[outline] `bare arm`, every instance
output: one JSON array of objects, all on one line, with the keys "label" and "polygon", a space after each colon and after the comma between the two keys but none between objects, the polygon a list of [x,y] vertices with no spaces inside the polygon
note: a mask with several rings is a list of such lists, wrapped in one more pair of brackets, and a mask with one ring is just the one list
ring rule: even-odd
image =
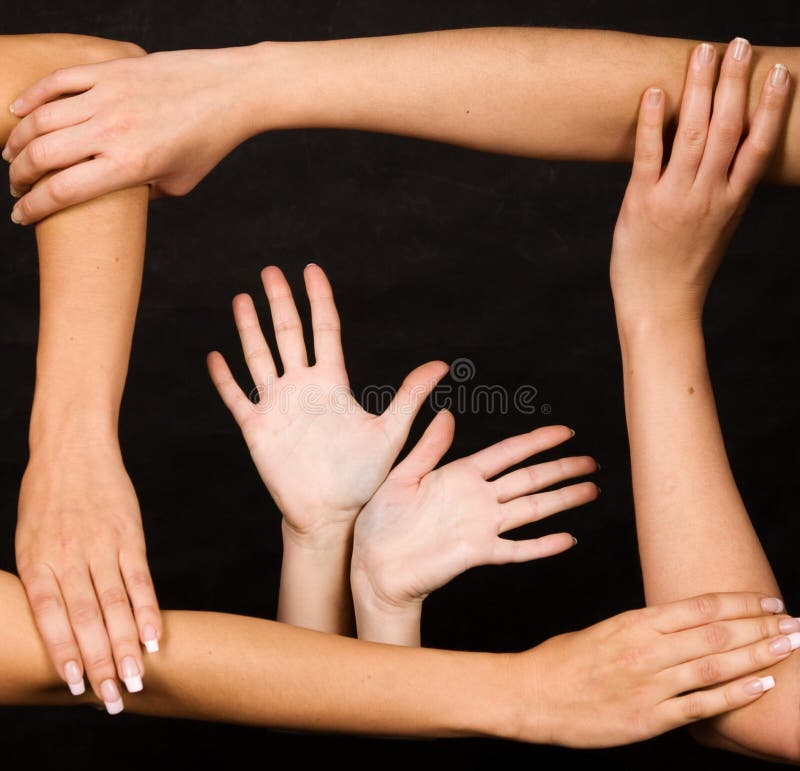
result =
[{"label": "bare arm", "polygon": [[[84,670],[95,692],[110,705],[119,703],[119,681],[124,680],[129,689],[141,688],[142,658],[140,642],[157,641],[161,623],[148,569],[137,497],[124,467],[117,438],[117,424],[141,282],[147,208],[147,188],[141,187],[115,193],[57,213],[37,226],[40,275],[40,317],[36,380],[30,428],[30,458],[21,487],[16,542],[17,563],[46,646],[57,670],[76,692],[82,690]],[[0,36],[0,89],[6,97],[59,64],[93,61],[137,52],[127,44],[69,35]],[[0,110],[0,141],[4,140],[16,119]]]},{"label": "bare arm", "polygon": [[[683,87],[686,64],[695,41],[604,31],[525,28],[481,28],[371,38],[299,43],[268,42],[251,47],[155,53],[139,61],[75,68],[54,74],[21,94],[12,107],[24,119],[10,139],[4,158],[12,160],[11,181],[22,194],[47,171],[64,168],[47,184],[20,199],[14,218],[25,225],[70,203],[150,180],[161,194],[180,195],[188,192],[234,147],[252,135],[273,129],[304,127],[344,128],[408,135],[492,151],[544,158],[618,161],[632,158],[637,101],[645,88],[656,83],[664,89],[666,122],[674,122]],[[784,184],[800,184],[800,105],[793,91],[787,130],[778,145],[770,178]],[[800,72],[800,48],[754,47],[752,83],[760,84],[770,67],[779,61]],[[748,114],[752,116],[759,88],[750,88]],[[41,106],[50,99],[77,92],[85,93]]]},{"label": "bare arm", "polygon": [[[643,101],[637,157],[615,235],[612,276],[623,361],[626,408],[630,440],[638,538],[647,602],[658,603],[689,596],[697,591],[750,589],[778,595],[777,583],[732,477],[718,420],[706,360],[701,320],[706,291],[780,130],[788,96],[785,73],[773,72],[766,80],[753,129],[737,154],[748,72],[748,51],[737,61],[733,46],[726,57],[710,123],[714,61],[702,62],[699,48],[691,66],[680,125],[668,168],[661,174],[660,113],[663,95],[652,104]],[[800,677],[797,660],[790,658],[762,674],[773,675],[778,686],[761,702],[723,716],[698,731],[703,739],[726,748],[800,762],[800,723],[797,712]],[[788,621],[784,628],[793,635],[781,645],[800,646],[799,625]]]}]

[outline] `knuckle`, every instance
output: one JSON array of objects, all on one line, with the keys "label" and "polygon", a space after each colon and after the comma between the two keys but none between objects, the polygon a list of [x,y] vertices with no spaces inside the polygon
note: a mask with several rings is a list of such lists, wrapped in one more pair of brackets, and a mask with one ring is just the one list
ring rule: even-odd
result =
[{"label": "knuckle", "polygon": [[28,145],[27,152],[30,163],[36,168],[41,168],[45,166],[50,155],[47,141],[43,139],[35,139]]},{"label": "knuckle", "polygon": [[718,616],[720,608],[720,598],[714,594],[710,593],[695,597],[690,600],[691,606],[695,614],[699,619],[709,621],[714,619]]},{"label": "knuckle", "polygon": [[139,570],[131,573],[127,579],[131,589],[140,590],[149,590],[153,588],[153,583],[149,572],[143,570]]},{"label": "knuckle", "polygon": [[63,601],[61,597],[57,592],[49,590],[43,591],[33,591],[29,596],[29,601],[33,611],[36,616],[40,616],[59,611],[63,608]]},{"label": "knuckle", "polygon": [[116,670],[115,664],[110,651],[99,651],[84,657],[84,663],[92,678],[105,675],[115,676]]},{"label": "knuckle", "polygon": [[32,127],[36,133],[43,133],[47,131],[52,122],[52,108],[48,105],[43,105],[35,110],[31,116],[31,121]]},{"label": "knuckle", "polygon": [[716,659],[709,657],[696,662],[696,675],[699,682],[703,685],[710,685],[718,682],[721,678],[721,673],[719,663]]},{"label": "knuckle", "polygon": [[101,591],[99,595],[100,604],[103,610],[108,610],[115,609],[120,606],[129,606],[127,593],[120,587],[114,586]]},{"label": "knuckle", "polygon": [[315,325],[315,330],[321,332],[328,332],[339,333],[341,330],[340,324],[333,320],[319,320]]},{"label": "knuckle", "polygon": [[25,220],[31,220],[34,216],[34,212],[32,203],[29,197],[25,196],[16,204],[20,209],[22,215]]},{"label": "knuckle", "polygon": [[721,624],[716,623],[707,625],[703,629],[703,635],[708,649],[715,652],[726,649],[730,641],[730,634],[726,627]]},{"label": "knuckle", "polygon": [[277,319],[274,324],[275,333],[283,333],[299,330],[299,323],[293,319]]},{"label": "knuckle", "polygon": [[683,128],[680,134],[680,140],[688,149],[696,151],[702,149],[705,143],[708,129],[704,126],[694,126],[690,125]]},{"label": "knuckle", "polygon": [[729,144],[734,144],[738,142],[741,136],[743,125],[741,120],[731,120],[729,119],[720,121],[716,129],[718,136],[725,142]]},{"label": "knuckle", "polygon": [[696,721],[702,719],[705,715],[705,705],[703,697],[700,693],[693,693],[684,697],[681,706],[682,714],[687,721]]},{"label": "knuckle", "polygon": [[55,176],[49,183],[50,195],[53,201],[57,204],[65,204],[71,201],[74,191],[73,185],[67,177]]},{"label": "knuckle", "polygon": [[88,601],[82,601],[70,609],[70,616],[73,623],[80,626],[85,626],[93,624],[100,620],[100,613],[99,608],[96,603]]}]

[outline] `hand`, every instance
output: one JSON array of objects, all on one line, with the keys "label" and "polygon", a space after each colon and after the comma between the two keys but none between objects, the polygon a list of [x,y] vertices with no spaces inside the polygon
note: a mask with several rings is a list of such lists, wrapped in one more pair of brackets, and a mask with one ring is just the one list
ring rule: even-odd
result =
[{"label": "hand", "polygon": [[[31,224],[59,210],[115,190],[150,183],[154,195],[182,195],[193,189],[221,159],[251,134],[243,107],[246,88],[242,75],[250,65],[251,48],[162,52],[139,58],[117,60],[59,70],[26,89],[12,105],[14,113],[22,119],[9,136],[2,158],[11,161],[10,182],[14,191],[24,196],[15,205],[13,218],[21,224]],[[30,192],[33,184],[51,171],[57,173]]]},{"label": "hand", "polygon": [[57,451],[40,449],[33,452],[22,481],[16,535],[17,567],[41,634],[57,672],[67,682],[74,696],[84,692],[84,671],[93,690],[112,715],[123,708],[117,676],[131,692],[141,690],[144,671],[140,641],[152,652],[157,650],[162,627],[159,609],[148,567],[140,513],[135,491],[125,470],[118,446],[72,443],[62,436]]},{"label": "hand", "polygon": [[[548,743],[581,748],[607,747],[645,740],[675,728],[741,707],[754,701],[775,684],[772,678],[759,679],[756,673],[789,656],[800,626],[796,620],[773,614],[784,606],[778,599],[762,599],[761,594],[711,594],[625,613],[578,632],[559,636],[519,656],[522,672],[512,672],[512,680],[524,689],[517,702],[523,705],[535,701],[536,710],[520,710],[517,726],[522,738],[535,730]],[[535,713],[537,726],[528,726]]]},{"label": "hand", "polygon": [[[615,231],[611,263],[611,280],[618,316],[625,320],[656,312],[664,321],[699,320],[706,294],[727,245],[757,183],[765,171],[782,132],[791,83],[786,68],[776,64],[768,74],[748,133],[740,147],[746,109],[751,51],[746,41],[735,41],[730,45],[723,61],[719,83],[714,94],[716,67],[714,47],[704,44],[695,48],[688,71],[677,132],[668,165],[662,172],[664,95],[660,89],[649,89],[641,103],[633,168]],[[709,118],[713,96],[713,118]]]},{"label": "hand", "polygon": [[355,530],[351,575],[359,636],[381,641],[418,644],[420,605],[430,592],[477,565],[522,562],[558,554],[572,547],[576,540],[566,532],[520,541],[501,538],[499,534],[594,500],[600,492],[595,483],[585,482],[542,493],[542,489],[597,470],[595,461],[587,457],[573,457],[527,467],[492,480],[511,466],[571,439],[573,432],[564,426],[550,426],[511,438],[434,470],[453,440],[454,423],[452,413],[440,412],[411,452],[391,473],[359,515]]},{"label": "hand", "polygon": [[253,404],[236,384],[223,357],[215,351],[208,358],[209,372],[221,396],[240,427],[260,475],[284,517],[284,534],[296,541],[326,544],[331,540],[349,540],[357,514],[386,477],[402,447],[419,408],[449,367],[441,362],[431,362],[414,370],[407,378],[384,413],[378,417],[365,411],[350,392],[341,343],[338,315],[329,281],[320,267],[309,264],[304,273],[311,309],[316,362],[308,363],[301,322],[288,284],[279,268],[267,267],[261,275],[270,305],[277,344],[284,370],[280,376],[261,330],[252,300],[247,294],[234,297],[234,314],[248,367],[260,395],[259,404]]}]

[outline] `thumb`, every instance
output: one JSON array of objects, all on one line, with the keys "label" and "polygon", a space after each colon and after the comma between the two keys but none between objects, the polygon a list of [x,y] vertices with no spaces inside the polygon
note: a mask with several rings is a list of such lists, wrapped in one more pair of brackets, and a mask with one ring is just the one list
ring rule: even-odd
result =
[{"label": "thumb", "polygon": [[455,421],[453,414],[447,410],[442,410],[432,420],[419,440],[402,462],[395,467],[389,476],[411,478],[418,480],[433,470],[451,446],[454,437]]},{"label": "thumb", "polygon": [[422,365],[413,370],[405,379],[385,412],[379,416],[378,420],[382,422],[387,435],[391,438],[398,450],[405,444],[410,428],[422,405],[438,383],[449,370],[448,364],[440,361],[433,361]]}]

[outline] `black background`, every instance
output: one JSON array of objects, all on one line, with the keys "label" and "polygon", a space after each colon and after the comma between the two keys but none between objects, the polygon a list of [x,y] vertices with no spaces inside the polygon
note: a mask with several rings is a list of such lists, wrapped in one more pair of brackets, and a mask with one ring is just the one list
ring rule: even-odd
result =
[{"label": "black background", "polygon": [[[569,451],[591,453],[603,464],[601,501],[559,517],[558,525],[575,531],[581,543],[569,554],[531,565],[474,570],[433,595],[425,607],[424,640],[429,646],[512,651],[638,605],[643,601],[635,544],[618,354],[606,271],[611,232],[627,176],[627,167],[543,162],[484,154],[402,138],[344,132],[296,131],[262,136],[239,148],[189,197],[152,205],[145,284],[121,426],[125,459],[140,496],[152,567],[163,607],[222,610],[274,618],[280,555],[279,517],[205,371],[204,354],[215,346],[228,353],[244,376],[228,302],[237,291],[253,292],[263,313],[258,272],[268,262],[281,265],[299,292],[302,266],[312,259],[327,268],[339,302],[351,380],[356,392],[368,384],[398,384],[410,369],[428,359],[469,357],[477,369],[473,384],[534,385],[551,416],[460,414],[451,459],[547,422],[565,422],[578,430]],[[224,46],[273,39],[329,38],[481,25],[528,25],[594,27],[720,40],[746,34],[755,43],[800,44],[800,8],[794,0],[755,4],[501,0],[370,2],[365,0],[108,2],[4,3],[3,33],[70,31],[132,40],[151,50]],[[795,495],[798,370],[795,365],[798,191],[770,187],[759,192],[713,289],[707,313],[709,353],[732,464],[758,530],[790,604],[800,587],[796,555]],[[750,768],[762,764],[697,748],[682,732],[620,750],[584,753],[490,741],[401,742],[276,734],[268,731],[127,716],[111,719],[90,710],[0,710],[0,757],[11,768],[142,768],[157,762],[184,769],[200,763],[270,763],[279,750],[303,764],[322,751],[353,766],[436,762],[474,767],[582,762],[620,768],[667,766]],[[13,533],[17,488],[24,466],[36,333],[37,274],[32,232],[16,228],[0,218],[0,420],[0,505],[7,515],[0,536],[0,567],[13,570]]]}]

